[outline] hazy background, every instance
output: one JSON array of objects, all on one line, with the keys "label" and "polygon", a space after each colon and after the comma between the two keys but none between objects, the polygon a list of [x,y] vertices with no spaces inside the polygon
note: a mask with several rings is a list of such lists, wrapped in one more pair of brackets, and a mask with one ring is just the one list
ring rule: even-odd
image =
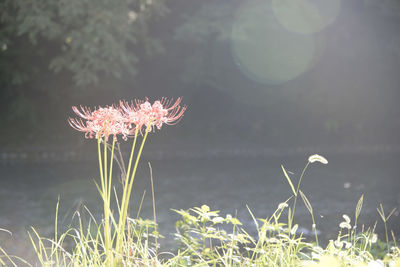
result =
[{"label": "hazy background", "polygon": [[400,23],[400,5],[398,1],[332,0],[320,5],[319,1],[300,0],[291,5],[289,1],[208,1],[159,1],[99,1],[57,1],[45,4],[34,1],[3,1],[1,12],[0,54],[1,114],[1,141],[4,145],[47,144],[74,143],[82,137],[67,126],[66,119],[72,115],[71,105],[89,105],[110,104],[119,100],[148,97],[153,100],[161,96],[175,97],[182,96],[189,108],[180,126],[166,130],[161,137],[166,140],[179,138],[181,143],[216,142],[257,142],[266,146],[351,145],[398,144],[400,124],[399,91]]},{"label": "hazy background", "polygon": [[[372,225],[377,218],[376,206],[383,201],[388,210],[400,206],[398,165],[400,157],[400,1],[396,0],[212,0],[59,0],[55,1],[3,0],[0,4],[0,164],[1,201],[0,228],[12,229],[22,241],[29,225],[39,225],[49,233],[57,195],[61,194],[65,209],[70,210],[83,202],[95,210],[98,199],[91,180],[96,178],[95,145],[67,125],[67,118],[74,115],[71,109],[73,105],[104,105],[136,98],[182,97],[188,108],[183,119],[178,125],[164,127],[161,132],[151,135],[145,154],[137,196],[148,186],[148,172],[145,161],[153,161],[156,178],[156,185],[162,228],[173,232],[172,208],[187,208],[205,203],[222,210],[248,217],[244,204],[249,204],[260,217],[264,217],[289,195],[290,191],[280,171],[282,162],[292,172],[295,181],[309,154],[320,153],[329,159],[329,165],[313,167],[304,190],[328,223],[320,228],[327,238],[334,235],[342,212],[353,212],[356,202],[362,193],[366,193],[366,223]],[[307,210],[299,208],[300,217],[308,226]],[[400,231],[397,212],[391,226]],[[151,216],[151,205],[144,209],[144,216]],[[11,247],[17,242],[3,239]]]}]

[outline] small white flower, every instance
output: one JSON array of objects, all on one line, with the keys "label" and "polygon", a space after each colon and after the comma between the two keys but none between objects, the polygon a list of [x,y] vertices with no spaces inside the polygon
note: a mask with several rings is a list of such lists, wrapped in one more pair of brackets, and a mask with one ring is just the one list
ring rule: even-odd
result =
[{"label": "small white flower", "polygon": [[310,163],[319,162],[323,164],[328,164],[328,163],[327,159],[322,156],[318,155],[319,154],[315,154],[311,156],[308,159],[308,160]]},{"label": "small white flower", "polygon": [[345,222],[341,222],[339,226],[339,227],[345,229],[343,228],[351,229],[351,225],[349,223]]},{"label": "small white flower", "polygon": [[2,51],[8,50],[6,49],[8,48],[6,43],[4,43],[1,47]]},{"label": "small white flower", "polygon": [[344,216],[342,216],[345,221],[349,224],[350,224],[351,220],[348,215],[344,214],[342,215]]}]

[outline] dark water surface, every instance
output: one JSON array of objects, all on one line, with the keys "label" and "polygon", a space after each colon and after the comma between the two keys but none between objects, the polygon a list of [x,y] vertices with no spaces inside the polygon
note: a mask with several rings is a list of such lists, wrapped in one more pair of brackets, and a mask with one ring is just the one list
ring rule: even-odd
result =
[{"label": "dark water surface", "polygon": [[[214,159],[182,160],[152,160],[156,202],[157,218],[161,233],[169,239],[166,245],[170,246],[175,222],[179,218],[171,209],[186,209],[204,204],[221,211],[223,215],[227,213],[236,214],[250,232],[254,231],[254,226],[245,205],[248,205],[256,217],[261,218],[271,215],[279,203],[287,199],[292,192],[282,173],[280,163],[289,171],[293,172],[292,179],[296,182],[308,157],[293,156],[284,158],[270,157],[262,157],[255,159],[235,157]],[[84,163],[10,163],[1,165],[0,194],[0,227],[13,231],[13,236],[0,232],[0,245],[12,253],[29,258],[34,256],[26,233],[30,226],[36,227],[41,234],[51,236],[54,230],[53,224],[58,194],[61,200],[59,216],[62,224],[67,225],[77,207],[84,204],[100,219],[102,204],[93,180],[98,180],[98,171],[96,162],[88,161]],[[317,225],[322,239],[333,238],[337,233],[342,214],[346,213],[353,217],[356,204],[361,194],[365,194],[364,205],[359,222],[371,226],[378,220],[378,233],[382,231],[383,225],[379,220],[376,208],[382,202],[387,211],[400,206],[400,174],[398,169],[400,154],[388,156],[327,156],[330,164],[324,165],[317,163],[311,164],[303,180],[302,190],[308,197],[316,214]],[[146,196],[141,214],[142,217],[152,219],[152,207],[149,169],[144,159],[134,182],[134,200],[131,213],[135,216],[142,193],[146,189]],[[295,219],[307,234],[311,227],[311,219],[301,200],[297,208]],[[400,237],[400,217],[397,211],[389,221],[389,226]],[[119,175],[116,171],[115,182]]]}]

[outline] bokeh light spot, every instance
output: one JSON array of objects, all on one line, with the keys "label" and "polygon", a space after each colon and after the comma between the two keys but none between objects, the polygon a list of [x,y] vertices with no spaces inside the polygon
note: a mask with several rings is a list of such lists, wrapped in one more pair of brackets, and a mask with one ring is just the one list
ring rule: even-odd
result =
[{"label": "bokeh light spot", "polygon": [[303,34],[308,34],[317,33],[336,20],[340,10],[341,4],[341,0],[326,0],[322,1],[318,0],[272,0],[272,6],[274,14],[281,25],[290,31]]},{"label": "bokeh light spot", "polygon": [[248,77],[261,83],[274,84],[279,84],[283,82],[288,81],[298,76],[307,70],[313,60],[315,49],[314,37],[310,35],[303,35],[290,32],[285,29],[277,22],[272,10],[271,1],[245,1],[238,8],[232,30],[231,40],[232,44],[232,54],[239,67]]}]

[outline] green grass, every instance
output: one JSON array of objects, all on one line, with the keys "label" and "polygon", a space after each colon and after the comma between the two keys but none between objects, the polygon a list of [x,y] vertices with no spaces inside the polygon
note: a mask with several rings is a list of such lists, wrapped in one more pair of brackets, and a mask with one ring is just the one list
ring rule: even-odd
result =
[{"label": "green grass", "polygon": [[[152,189],[153,203],[153,219],[147,220],[139,218],[140,207],[136,218],[131,218],[127,213],[131,186],[144,142],[143,140],[131,172],[131,164],[136,140],[133,146],[126,177],[131,173],[130,179],[125,179],[122,198],[121,199],[111,183],[112,159],[107,169],[107,143],[105,142],[103,153],[99,141],[100,186],[96,186],[103,200],[104,212],[102,221],[97,221],[87,208],[75,212],[72,222],[65,232],[60,233],[58,223],[58,204],[57,204],[54,228],[55,234],[53,238],[43,237],[32,227],[29,236],[37,256],[38,266],[193,266],[369,266],[388,266],[400,267],[400,251],[393,233],[389,234],[386,224],[394,210],[385,215],[384,207],[380,205],[378,212],[385,226],[385,241],[379,240],[374,232],[375,227],[358,229],[358,219],[362,209],[364,197],[360,197],[355,209],[354,218],[343,214],[343,221],[338,222],[338,235],[334,240],[330,240],[327,246],[321,247],[319,243],[312,205],[306,196],[300,189],[301,182],[308,167],[314,162],[328,163],[323,157],[316,155],[310,157],[296,186],[282,165],[283,174],[292,191],[292,196],[286,201],[279,204],[273,214],[262,218],[256,218],[251,210],[247,207],[256,227],[256,234],[249,234],[238,218],[229,214],[223,214],[205,205],[187,210],[172,210],[180,215],[181,219],[176,222],[176,231],[175,235],[176,248],[161,252],[158,239],[163,238],[158,231],[154,201],[154,193]],[[310,214],[313,222],[314,239],[308,242],[298,230],[295,218],[295,208],[299,194]],[[10,256],[1,248],[0,266],[36,266],[36,263],[29,263],[21,258]],[[119,216],[116,217],[110,207],[111,195],[114,195]],[[114,143],[111,150],[111,160],[113,157]],[[151,166],[149,165],[152,184]],[[119,164],[124,161],[120,159]]]}]

